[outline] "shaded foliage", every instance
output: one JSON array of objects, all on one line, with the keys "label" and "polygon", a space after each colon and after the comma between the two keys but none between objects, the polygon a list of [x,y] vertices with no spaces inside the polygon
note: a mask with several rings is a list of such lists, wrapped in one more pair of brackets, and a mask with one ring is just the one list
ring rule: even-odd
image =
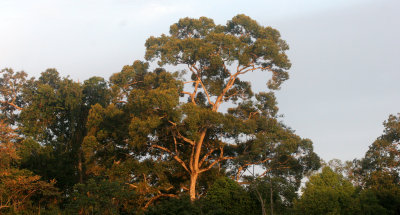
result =
[{"label": "shaded foliage", "polygon": [[202,214],[201,207],[201,203],[198,201],[194,203],[191,203],[189,196],[182,196],[182,197],[178,199],[174,198],[170,199],[165,199],[161,201],[157,204],[149,208],[150,209],[143,214],[147,215],[157,215],[161,214],[168,215],[195,215]]},{"label": "shaded foliage", "polygon": [[202,201],[202,207],[205,214],[214,215],[226,215],[255,214],[255,205],[250,196],[248,192],[241,186],[236,182],[228,178],[223,177],[218,179],[214,183],[208,191],[206,195]]},{"label": "shaded foliage", "polygon": [[89,179],[86,184],[75,184],[73,192],[71,195],[70,201],[67,205],[66,212],[70,214],[135,214],[136,210],[135,204],[134,202],[136,198],[135,192],[131,189],[124,183],[115,182],[103,180],[97,182],[93,179]]}]

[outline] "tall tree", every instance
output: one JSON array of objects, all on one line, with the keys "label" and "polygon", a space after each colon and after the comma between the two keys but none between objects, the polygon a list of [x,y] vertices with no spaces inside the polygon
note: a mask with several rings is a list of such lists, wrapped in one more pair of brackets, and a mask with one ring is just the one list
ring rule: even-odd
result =
[{"label": "tall tree", "polygon": [[21,112],[20,117],[20,128],[24,135],[31,138],[47,148],[49,152],[48,156],[41,156],[46,159],[39,163],[44,163],[46,166],[31,166],[29,162],[22,165],[31,169],[49,179],[56,178],[58,186],[62,188],[71,187],[82,178],[81,171],[78,170],[81,160],[79,157],[79,136],[81,131],[79,127],[83,123],[80,119],[81,110],[82,106],[81,102],[82,98],[82,88],[79,83],[74,82],[70,79],[60,77],[58,72],[54,69],[48,69],[27,89],[25,90],[24,99],[28,104]]},{"label": "tall tree", "polygon": [[370,146],[363,159],[357,160],[356,158],[353,162],[353,165],[349,173],[351,178],[353,182],[361,186],[365,186],[366,179],[371,177],[369,176],[377,171],[380,172],[386,172],[396,178],[400,178],[400,114],[396,115],[390,115],[388,119],[383,123],[384,127],[384,133],[373,142]]},{"label": "tall tree", "polygon": [[178,197],[175,195],[181,188],[180,184],[182,176],[180,167],[163,156],[159,156],[146,149],[144,140],[150,135],[157,134],[161,140],[169,135],[166,127],[159,124],[170,125],[162,116],[174,114],[176,108],[179,103],[179,90],[182,83],[177,79],[176,74],[171,74],[160,68],[153,72],[148,71],[148,64],[136,60],[132,65],[124,67],[121,72],[113,75],[110,80],[113,98],[113,103],[105,107],[98,104],[94,105],[90,111],[87,124],[88,133],[83,142],[83,149],[85,157],[88,177],[101,177],[116,181],[124,181],[140,195],[137,201],[137,206],[145,209],[156,200],[162,197]]},{"label": "tall tree", "polygon": [[367,152],[363,161],[363,166],[365,170],[373,171],[377,170],[381,170],[390,172],[395,175],[399,176],[400,172],[400,114],[396,115],[390,115],[387,121],[386,120],[383,124],[385,128],[384,130],[384,134],[382,135],[372,144]]},{"label": "tall tree", "polygon": [[[184,82],[191,85],[191,89],[187,86],[181,93],[187,95],[189,102],[180,106],[182,114],[180,118],[164,117],[170,124],[170,132],[171,140],[164,142],[147,140],[147,145],[152,148],[158,150],[176,160],[190,176],[189,194],[192,201],[196,199],[196,186],[199,175],[209,170],[216,165],[228,160],[236,158],[235,153],[229,153],[231,144],[233,139],[236,145],[242,142],[239,137],[244,136],[255,138],[254,133],[258,122],[267,123],[274,120],[270,117],[275,111],[262,100],[268,99],[268,93],[261,93],[254,96],[249,82],[243,81],[238,78],[247,73],[257,71],[270,71],[272,76],[268,83],[269,90],[277,90],[283,82],[289,78],[286,70],[290,68],[290,64],[285,52],[289,46],[281,39],[278,31],[270,27],[264,27],[245,15],[237,15],[225,25],[216,25],[211,19],[203,17],[197,19],[185,18],[170,27],[170,36],[162,35],[158,37],[150,37],[146,42],[146,60],[157,60],[160,66],[167,64],[176,65],[184,65],[191,74],[191,81]],[[220,107],[224,102],[231,104],[230,113],[222,113]],[[256,120],[261,117],[268,120]],[[236,116],[231,112],[239,112]]]},{"label": "tall tree", "polygon": [[[388,119],[383,123],[384,127],[384,131],[382,135],[375,140],[370,146],[363,159],[353,161],[353,165],[349,173],[353,183],[360,186],[364,191],[361,193],[362,207],[372,211],[372,209],[382,211],[381,214],[396,214],[400,213],[400,114],[396,115],[390,115]],[[375,204],[373,207],[367,204],[376,201],[380,204]]]},{"label": "tall tree", "polygon": [[[284,41],[280,39],[279,32],[273,28],[260,26],[257,22],[244,15],[238,15],[224,26],[214,24],[213,20],[203,17],[196,19],[185,18],[170,27],[170,36],[150,37],[146,42],[146,60],[159,59],[158,64],[186,65],[191,74],[191,81],[185,82],[192,85],[191,91],[185,89],[181,93],[189,95],[189,102],[181,107],[185,117],[178,120],[169,120],[171,124],[171,132],[174,142],[164,144],[149,142],[149,146],[159,150],[175,159],[190,175],[190,197],[192,201],[196,198],[196,185],[199,175],[220,162],[235,158],[226,154],[229,144],[223,139],[234,138],[248,132],[230,127],[236,124],[248,124],[245,120],[251,121],[257,114],[264,114],[253,103],[250,99],[254,96],[249,82],[241,81],[238,76],[258,70],[272,72],[272,77],[268,82],[269,89],[278,89],[282,82],[288,78],[287,70],[290,66],[289,60],[284,52],[289,48]],[[247,110],[243,110],[245,117],[235,119],[232,114],[221,114],[219,109],[222,103],[230,101],[238,104],[231,109],[248,106]],[[179,143],[189,150],[189,154],[186,158],[180,157],[177,149]]]},{"label": "tall tree", "polygon": [[[36,80],[31,80],[31,84],[26,87],[23,94],[23,98],[27,105],[21,110],[20,117],[20,129],[24,135],[39,143],[43,147],[40,147],[40,156],[25,159],[23,166],[36,172],[48,179],[56,178],[58,186],[62,188],[71,188],[75,183],[79,182],[83,183],[84,179],[83,153],[81,147],[83,139],[86,135],[86,121],[91,105],[98,103],[106,105],[109,99],[109,93],[107,84],[102,78],[94,77],[87,80],[82,84],[67,77],[62,78],[55,69],[48,69]],[[32,159],[42,159],[42,161],[36,162]]]}]

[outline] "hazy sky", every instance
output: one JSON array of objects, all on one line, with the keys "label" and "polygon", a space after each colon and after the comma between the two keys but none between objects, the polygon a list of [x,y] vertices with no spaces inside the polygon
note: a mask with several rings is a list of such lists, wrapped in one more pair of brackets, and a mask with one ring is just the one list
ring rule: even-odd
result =
[{"label": "hazy sky", "polygon": [[[119,72],[123,65],[130,64],[137,59],[143,59],[145,39],[152,35],[156,36],[168,32],[169,26],[183,17],[193,17],[206,16],[214,19],[216,23],[223,24],[237,14],[243,13],[253,18],[263,25],[269,25],[279,30],[291,48],[288,53],[293,65],[290,71],[290,80],[285,83],[278,95],[280,113],[285,115],[283,121],[294,129],[300,136],[312,139],[317,153],[325,160],[336,158],[344,160],[362,157],[372,142],[381,134],[383,129],[382,122],[391,114],[400,112],[400,15],[400,1],[378,0],[279,0],[241,1],[229,0],[199,1],[182,0],[162,1],[149,0],[145,1],[121,0],[35,0],[0,0],[0,68],[9,67],[27,72],[31,76],[37,76],[47,68],[57,68],[60,73],[82,81],[92,76],[101,76],[107,79],[112,73]],[[256,89],[265,89],[265,82],[259,82],[265,77],[258,75],[250,76]]]}]

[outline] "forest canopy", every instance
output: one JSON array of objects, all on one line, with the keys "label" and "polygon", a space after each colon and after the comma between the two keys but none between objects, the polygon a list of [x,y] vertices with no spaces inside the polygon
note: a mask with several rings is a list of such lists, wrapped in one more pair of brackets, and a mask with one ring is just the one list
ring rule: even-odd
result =
[{"label": "forest canopy", "polygon": [[[184,18],[170,26],[170,33],[149,37],[145,43],[145,61],[136,60],[107,79],[95,76],[81,82],[60,75],[56,69],[47,69],[38,77],[29,78],[25,72],[6,68],[0,71],[0,214],[193,214],[316,214],[326,213],[343,214],[396,214],[400,211],[399,164],[400,117],[391,115],[385,123],[385,133],[373,143],[363,159],[345,163],[324,164],[314,151],[312,140],[298,136],[286,123],[280,114],[275,93],[288,81],[291,64],[285,52],[290,48],[275,28],[263,26],[244,14],[233,17],[224,25],[215,24],[211,18]],[[246,81],[246,75],[264,72],[266,79]],[[261,91],[252,87],[252,82],[263,81],[267,86]],[[311,175],[309,179],[298,196],[303,179]]]}]

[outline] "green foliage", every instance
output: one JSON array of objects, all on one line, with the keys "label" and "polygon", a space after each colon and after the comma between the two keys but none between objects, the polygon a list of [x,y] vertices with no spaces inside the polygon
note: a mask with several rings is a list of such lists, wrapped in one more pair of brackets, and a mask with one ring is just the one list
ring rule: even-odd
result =
[{"label": "green foliage", "polygon": [[399,177],[400,167],[400,147],[399,143],[400,139],[400,113],[398,116],[392,115],[389,116],[388,120],[383,123],[384,127],[384,134],[379,137],[370,147],[361,163],[364,172],[368,175],[368,172],[379,171],[386,171],[390,172],[397,177]]},{"label": "green foliage", "polygon": [[109,104],[110,99],[110,92],[108,88],[108,83],[101,77],[92,77],[87,80],[84,81],[82,93],[83,93],[83,100],[82,102],[87,109],[91,108],[91,105],[100,104],[101,106],[105,106]]},{"label": "green foliage", "polygon": [[355,189],[350,182],[343,178],[343,176],[333,171],[328,167],[324,167],[321,173],[311,176],[304,189],[302,195],[299,200],[295,202],[294,208],[298,215],[299,214],[356,214],[358,210],[358,206],[354,197]]},{"label": "green foliage", "polygon": [[2,77],[0,77],[0,112],[1,110],[0,120],[5,121],[13,126],[15,124],[18,116],[17,111],[21,110],[26,104],[26,102],[23,98],[22,94],[26,87],[28,86],[27,75],[24,71],[16,72],[9,68],[0,70],[0,74],[2,74]]},{"label": "green foliage", "polygon": [[362,209],[372,214],[377,210],[381,214],[400,214],[400,187],[399,183],[400,175],[400,165],[399,161],[400,157],[400,150],[399,146],[400,136],[400,115],[390,115],[388,119],[383,124],[385,128],[384,133],[373,142],[363,158],[360,160],[354,160],[350,173],[350,177],[354,183],[359,185],[362,189],[360,196],[361,205]]},{"label": "green foliage", "polygon": [[251,214],[255,214],[255,205],[250,196],[248,192],[236,182],[226,177],[222,177],[215,181],[211,187],[202,201],[202,207],[205,213],[211,215],[234,215]]},{"label": "green foliage", "polygon": [[114,182],[103,180],[97,182],[93,179],[91,179],[85,184],[77,184],[74,186],[74,190],[70,197],[70,201],[66,208],[67,213],[72,214],[131,214],[135,214],[136,209],[132,203],[135,198],[135,192],[131,189],[122,183]]},{"label": "green foliage", "polygon": [[365,179],[367,191],[374,193],[375,196],[379,203],[379,205],[387,210],[387,214],[398,214],[400,211],[400,192],[399,179],[389,172],[381,171],[376,171],[372,173]]},{"label": "green foliage", "polygon": [[[220,95],[227,84],[224,80],[229,78],[233,74],[229,65],[235,64],[246,67],[251,65],[256,66],[261,66],[265,71],[268,67],[272,72],[272,76],[267,85],[272,89],[278,89],[282,82],[288,79],[288,74],[286,70],[290,68],[290,63],[285,53],[288,48],[287,44],[281,39],[278,31],[270,27],[263,27],[249,17],[244,15],[237,15],[224,26],[220,25],[215,25],[213,20],[202,16],[198,19],[185,18],[170,27],[170,36],[162,35],[159,37],[150,37],[146,42],[146,53],[145,58],[148,60],[160,59],[158,62],[160,66],[167,64],[177,65],[181,64],[193,66],[191,70],[192,73],[195,65],[197,72],[202,71],[201,74],[192,75],[193,80],[200,78],[211,97]],[[231,99],[236,100],[239,98],[247,98],[253,95],[249,83],[237,80],[234,86],[226,93],[229,95],[240,92],[237,96],[232,96]]]},{"label": "green foliage", "polygon": [[361,207],[360,210],[361,214],[369,215],[373,215],[377,214],[381,215],[390,214],[380,203],[377,196],[375,195],[378,194],[372,191],[373,190],[365,189],[364,191],[363,189],[359,195],[360,207]]},{"label": "green foliage", "polygon": [[83,96],[81,85],[67,78],[61,79],[58,73],[55,69],[48,69],[24,91],[24,99],[29,105],[22,110],[20,114],[20,129],[23,134],[31,139],[41,144],[43,147],[33,149],[30,154],[25,146],[25,155],[32,155],[23,159],[22,167],[30,169],[36,173],[43,175],[45,179],[57,179],[57,186],[63,189],[70,187],[79,180],[77,172],[77,167],[79,144],[80,139],[84,131],[82,125],[83,121],[81,112],[82,108],[81,100]]},{"label": "green foliage", "polygon": [[46,179],[50,180],[55,178],[57,181],[57,186],[65,190],[69,190],[76,182],[83,182],[84,178],[83,156],[81,147],[83,139],[87,132],[86,127],[87,116],[92,105],[99,103],[104,106],[109,103],[110,95],[107,84],[102,78],[94,77],[87,80],[82,84],[75,82],[67,77],[62,79],[56,69],[48,69],[36,80],[32,79],[24,90],[22,95],[24,100],[28,105],[21,111],[19,123],[21,132],[28,138],[21,150],[22,160],[21,167],[29,169],[41,175]]},{"label": "green foliage", "polygon": [[147,215],[161,215],[159,214],[168,215],[197,215],[202,214],[200,202],[198,201],[197,201],[193,203],[191,202],[189,196],[183,196],[179,198],[174,198],[164,199],[154,206],[149,208],[144,214]]}]

